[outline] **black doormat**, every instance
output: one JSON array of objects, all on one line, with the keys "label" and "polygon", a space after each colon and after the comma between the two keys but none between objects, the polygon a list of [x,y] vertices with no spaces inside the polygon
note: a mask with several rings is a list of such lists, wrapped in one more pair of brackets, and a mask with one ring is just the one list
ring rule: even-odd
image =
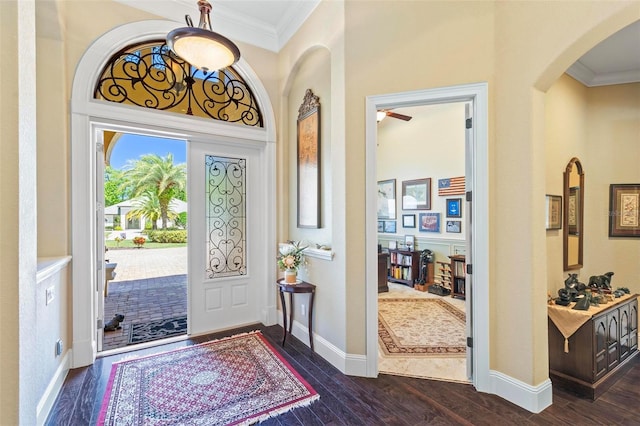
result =
[{"label": "black doormat", "polygon": [[180,335],[186,334],[187,330],[187,316],[179,316],[179,317],[132,324],[129,336],[128,345],[142,343]]}]

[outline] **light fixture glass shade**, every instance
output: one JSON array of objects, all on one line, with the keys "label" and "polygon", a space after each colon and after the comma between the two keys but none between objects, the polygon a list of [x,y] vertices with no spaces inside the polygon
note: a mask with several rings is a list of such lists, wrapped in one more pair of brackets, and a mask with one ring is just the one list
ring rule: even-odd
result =
[{"label": "light fixture glass shade", "polygon": [[240,52],[237,46],[229,39],[212,31],[209,16],[211,6],[206,0],[199,0],[198,5],[201,13],[199,27],[193,27],[190,17],[186,17],[189,26],[175,29],[167,35],[167,46],[178,56],[193,66],[205,72],[215,71],[230,66],[240,59]]},{"label": "light fixture glass shade", "polygon": [[377,118],[377,122],[381,122],[386,116],[386,112],[384,111],[377,111],[376,118]]}]

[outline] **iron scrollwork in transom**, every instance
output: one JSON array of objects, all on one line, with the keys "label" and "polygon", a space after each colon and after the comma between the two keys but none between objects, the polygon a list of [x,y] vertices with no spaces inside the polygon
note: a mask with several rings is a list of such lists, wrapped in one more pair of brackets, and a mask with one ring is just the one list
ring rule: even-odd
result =
[{"label": "iron scrollwork in transom", "polygon": [[94,97],[108,101],[173,112],[230,122],[235,122],[250,126],[263,127],[262,116],[256,100],[247,84],[232,67],[207,73],[202,72],[176,56],[161,40],[129,46],[113,56],[106,65],[96,85]]}]

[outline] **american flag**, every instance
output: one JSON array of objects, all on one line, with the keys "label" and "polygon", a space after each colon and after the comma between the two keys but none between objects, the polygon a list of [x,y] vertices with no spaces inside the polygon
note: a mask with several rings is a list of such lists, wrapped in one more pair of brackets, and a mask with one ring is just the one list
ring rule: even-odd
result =
[{"label": "american flag", "polygon": [[465,193],[465,176],[461,177],[458,177],[442,179],[438,179],[438,195],[441,196],[456,195],[460,195]]}]

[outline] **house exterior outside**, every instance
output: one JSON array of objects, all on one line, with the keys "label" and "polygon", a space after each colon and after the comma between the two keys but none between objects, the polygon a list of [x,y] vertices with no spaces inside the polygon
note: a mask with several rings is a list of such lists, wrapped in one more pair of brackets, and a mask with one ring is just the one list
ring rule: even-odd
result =
[{"label": "house exterior outside", "polygon": [[[106,230],[114,230],[114,226],[120,226],[121,230],[140,231],[144,230],[147,224],[147,219],[144,217],[134,218],[128,217],[128,214],[139,206],[139,199],[135,199],[126,200],[116,204],[109,206],[104,209],[105,227]],[[187,212],[187,203],[181,200],[173,199],[170,205],[170,211],[177,214]],[[162,229],[162,219],[157,219],[156,224],[158,229]],[[174,222],[168,219],[167,226],[170,227],[174,226]]]},{"label": "house exterior outside", "polygon": [[[365,176],[365,98],[376,95],[486,81],[489,89],[488,154],[488,294],[490,390],[532,410],[545,408],[536,399],[538,390],[548,391],[546,294],[564,281],[561,240],[544,232],[544,193],[562,193],[561,173],[571,156],[580,158],[586,171],[585,246],[583,277],[610,270],[634,293],[640,293],[639,240],[606,238],[609,183],[640,183],[638,133],[640,126],[639,83],[613,88],[586,89],[563,77],[563,72],[584,53],[618,30],[640,19],[640,1],[533,1],[425,2],[322,1],[292,38],[277,52],[238,42],[243,57],[255,71],[269,94],[277,125],[276,215],[274,248],[280,240],[330,241],[335,256],[329,265],[320,259],[310,259],[311,279],[330,299],[316,299],[316,334],[340,355],[335,362],[359,362],[366,352],[366,281]],[[55,277],[38,273],[38,259],[69,258],[74,217],[71,210],[70,112],[71,87],[80,58],[101,35],[122,24],[159,18],[113,1],[0,1],[0,36],[4,61],[0,64],[2,113],[0,117],[0,265],[3,289],[0,307],[2,345],[0,349],[0,412],[6,424],[37,424],[75,356],[71,295],[73,284],[67,263]],[[323,102],[324,170],[323,176],[324,228],[297,229],[295,203],[295,123],[301,88],[313,85]],[[46,335],[59,336],[66,342],[62,356],[55,357]],[[45,308],[45,288],[55,284],[57,299],[55,310]],[[500,388],[506,383],[515,383],[516,396]]]}]

